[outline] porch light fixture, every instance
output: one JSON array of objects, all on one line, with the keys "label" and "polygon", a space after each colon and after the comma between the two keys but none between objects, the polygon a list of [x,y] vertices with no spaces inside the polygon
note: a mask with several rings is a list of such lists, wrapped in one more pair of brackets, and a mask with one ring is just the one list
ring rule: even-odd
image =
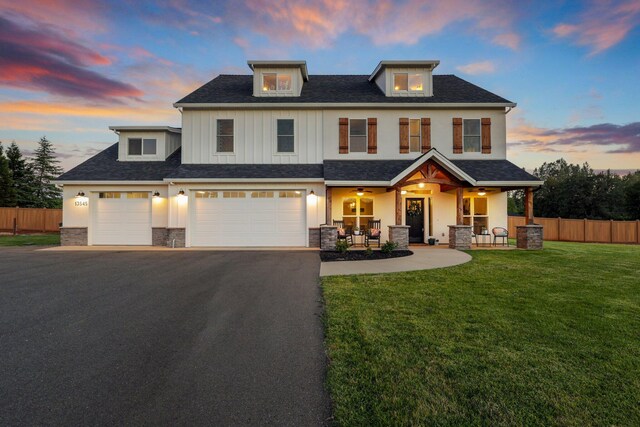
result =
[{"label": "porch light fixture", "polygon": [[311,196],[315,196],[315,194],[314,190],[311,190],[309,194]]},{"label": "porch light fixture", "polygon": [[85,197],[85,193],[83,191],[79,191],[75,197],[76,198],[80,198]]},{"label": "porch light fixture", "polygon": [[364,188],[357,188],[356,192],[357,196],[363,196],[364,194]]},{"label": "porch light fixture", "polygon": [[418,186],[420,188],[424,188],[425,184],[423,183],[419,183]]},{"label": "porch light fixture", "polygon": [[184,190],[181,189],[178,193],[178,196],[185,196],[185,194]]},{"label": "porch light fixture", "polygon": [[486,195],[486,192],[484,188],[479,188],[478,194],[479,196],[483,196]]},{"label": "porch light fixture", "polygon": [[401,195],[404,195],[408,192],[406,190],[401,190]]},{"label": "porch light fixture", "polygon": [[156,198],[160,197],[160,193],[157,191],[155,191],[152,196],[154,197],[152,198]]}]

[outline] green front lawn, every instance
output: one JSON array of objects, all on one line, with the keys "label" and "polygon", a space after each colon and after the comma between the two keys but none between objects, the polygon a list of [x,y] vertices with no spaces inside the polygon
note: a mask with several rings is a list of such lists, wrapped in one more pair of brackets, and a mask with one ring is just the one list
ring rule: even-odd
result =
[{"label": "green front lawn", "polygon": [[322,280],[326,309],[326,341],[330,359],[328,382],[333,401],[336,421],[341,425],[640,425],[640,246],[546,242],[544,251],[473,251],[473,261],[458,267],[396,274],[328,277]]},{"label": "green front lawn", "polygon": [[39,246],[44,245],[60,245],[60,235],[56,233],[57,234],[50,234],[18,235],[15,236],[11,235],[0,235],[0,247],[5,246],[24,246],[35,245]]}]

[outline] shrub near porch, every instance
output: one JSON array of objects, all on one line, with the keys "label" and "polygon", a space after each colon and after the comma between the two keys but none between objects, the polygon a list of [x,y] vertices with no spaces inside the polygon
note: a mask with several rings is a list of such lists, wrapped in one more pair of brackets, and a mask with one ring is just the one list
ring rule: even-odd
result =
[{"label": "shrub near porch", "polygon": [[508,251],[473,251],[473,262],[452,268],[386,275],[338,276],[323,278],[323,287],[326,304],[327,345],[331,362],[328,377],[337,422],[341,425],[420,424],[456,425],[483,424],[640,425],[640,280],[640,247],[547,242],[542,252]]}]

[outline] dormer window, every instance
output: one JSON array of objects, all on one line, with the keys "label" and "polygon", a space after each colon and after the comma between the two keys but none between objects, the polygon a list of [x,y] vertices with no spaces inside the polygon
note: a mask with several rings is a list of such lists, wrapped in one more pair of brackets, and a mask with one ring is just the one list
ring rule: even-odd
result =
[{"label": "dormer window", "polygon": [[128,155],[134,155],[132,156],[141,155],[156,155],[157,151],[156,143],[156,139],[130,138],[128,140]]},{"label": "dormer window", "polygon": [[423,91],[424,83],[424,79],[423,74],[419,73],[394,73],[394,91],[399,92],[405,91],[412,92],[419,92]]},{"label": "dormer window", "polygon": [[291,74],[285,73],[263,73],[262,91],[266,92],[277,91],[288,92],[292,90],[292,78]]}]

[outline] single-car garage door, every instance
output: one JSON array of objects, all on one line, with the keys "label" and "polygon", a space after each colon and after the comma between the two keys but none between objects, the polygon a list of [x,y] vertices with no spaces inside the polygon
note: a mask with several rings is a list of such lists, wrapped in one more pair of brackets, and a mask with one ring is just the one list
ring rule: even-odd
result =
[{"label": "single-car garage door", "polygon": [[151,245],[152,241],[151,220],[151,202],[149,193],[145,192],[99,192],[96,207],[93,213],[92,245]]},{"label": "single-car garage door", "polygon": [[191,246],[305,246],[306,242],[305,199],[304,192],[288,190],[248,190],[236,191],[209,190],[205,191],[194,191],[190,206],[190,236]]}]

